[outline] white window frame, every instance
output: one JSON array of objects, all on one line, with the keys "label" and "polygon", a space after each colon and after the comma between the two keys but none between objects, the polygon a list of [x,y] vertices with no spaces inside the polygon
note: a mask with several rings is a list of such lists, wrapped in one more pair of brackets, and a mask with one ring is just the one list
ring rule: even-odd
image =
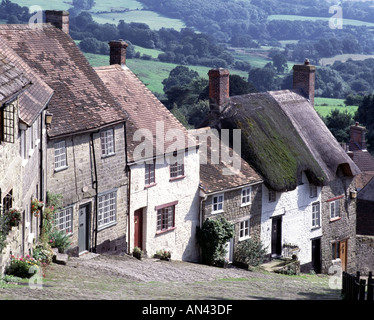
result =
[{"label": "white window frame", "polygon": [[340,218],[340,199],[330,202],[330,219],[335,219]]},{"label": "white window frame", "polygon": [[321,215],[320,202],[316,202],[312,204],[312,228],[317,228],[321,226]]},{"label": "white window frame", "polygon": [[102,157],[105,157],[110,156],[115,154],[114,134],[114,129],[112,128],[110,129],[102,130],[100,133],[100,137],[102,153]]},{"label": "white window frame", "polygon": [[20,131],[20,154],[22,159],[25,160],[27,159],[27,139],[26,130],[22,129]]},{"label": "white window frame", "polygon": [[64,140],[60,140],[62,141],[56,142],[54,144],[54,155],[55,171],[58,171],[64,169],[68,167],[67,158],[67,154],[66,141]]},{"label": "white window frame", "polygon": [[251,187],[242,188],[241,193],[241,206],[246,206],[251,204],[253,202],[251,201],[252,195],[252,187],[250,186]]},{"label": "white window frame", "polygon": [[[212,198],[212,213],[219,213],[224,211],[224,193],[220,193],[222,194],[213,195]],[[217,199],[216,203],[215,200],[215,199]]]},{"label": "white window frame", "polygon": [[155,184],[156,182],[156,178],[155,180],[156,174],[156,170],[155,161],[151,162],[153,163],[145,163],[145,186],[149,186]]},{"label": "white window frame", "polygon": [[99,230],[112,225],[116,224],[117,220],[117,190],[113,190],[108,192],[100,194],[98,197],[98,228]]},{"label": "white window frame", "polygon": [[164,207],[157,210],[157,228],[156,232],[159,233],[167,231],[172,230],[175,228],[175,212],[176,206],[174,205],[169,205],[171,206]]},{"label": "white window frame", "polygon": [[54,222],[55,220],[55,225],[58,229],[70,234],[73,232],[73,206],[69,206],[62,209],[55,213]]},{"label": "white window frame", "polygon": [[239,241],[242,241],[250,238],[250,219],[245,219],[247,220],[240,221],[239,224]]},{"label": "white window frame", "polygon": [[317,197],[318,193],[318,190],[316,185],[310,184],[309,189],[309,194],[310,198],[314,198]]}]

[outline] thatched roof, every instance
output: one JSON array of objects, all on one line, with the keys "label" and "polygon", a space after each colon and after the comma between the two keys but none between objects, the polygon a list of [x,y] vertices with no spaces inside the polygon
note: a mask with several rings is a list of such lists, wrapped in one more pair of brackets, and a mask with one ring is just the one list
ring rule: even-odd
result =
[{"label": "thatched roof", "polygon": [[319,185],[324,185],[335,178],[339,168],[346,175],[355,175],[361,172],[344,151],[320,118],[309,101],[297,93],[289,90],[282,90],[236,96],[230,97],[229,101],[224,105],[219,119],[211,122],[211,126],[232,129],[242,129],[242,157],[253,166],[264,179],[267,186],[277,191],[294,190],[297,185],[297,177],[299,173],[305,172],[310,182]]}]

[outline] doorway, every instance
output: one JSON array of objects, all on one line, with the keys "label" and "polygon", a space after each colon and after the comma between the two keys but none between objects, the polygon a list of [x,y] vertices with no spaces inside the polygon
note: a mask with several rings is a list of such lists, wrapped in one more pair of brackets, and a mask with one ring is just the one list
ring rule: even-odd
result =
[{"label": "doorway", "polygon": [[90,214],[90,205],[88,204],[84,205],[79,208],[79,221],[78,236],[78,240],[79,254],[89,250],[89,227],[88,218]]},{"label": "doorway", "polygon": [[143,208],[139,209],[134,212],[134,247],[137,247],[143,250]]},{"label": "doorway", "polygon": [[272,231],[271,248],[271,252],[273,257],[282,255],[282,217],[275,217],[273,218],[272,219]]},{"label": "doorway", "polygon": [[321,273],[321,238],[317,238],[312,240],[312,269],[313,269],[315,273]]}]

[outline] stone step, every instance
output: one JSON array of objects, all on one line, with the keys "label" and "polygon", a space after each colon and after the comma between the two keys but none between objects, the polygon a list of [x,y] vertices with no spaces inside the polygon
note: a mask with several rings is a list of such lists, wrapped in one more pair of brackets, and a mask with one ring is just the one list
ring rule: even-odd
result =
[{"label": "stone step", "polygon": [[59,253],[57,248],[53,248],[54,255],[53,256],[53,260],[52,260],[54,263],[59,264],[66,265],[68,261],[69,257],[68,254],[63,253]]}]

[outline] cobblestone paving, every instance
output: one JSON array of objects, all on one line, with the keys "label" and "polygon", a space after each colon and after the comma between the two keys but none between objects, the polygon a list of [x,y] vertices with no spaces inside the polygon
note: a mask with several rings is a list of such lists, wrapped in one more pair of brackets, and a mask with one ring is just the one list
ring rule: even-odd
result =
[{"label": "cobblestone paving", "polygon": [[329,277],[318,275],[287,276],[266,272],[256,272],[235,268],[221,268],[211,267],[199,264],[175,261],[170,262],[147,258],[140,261],[130,256],[89,255],[78,258],[70,258],[67,265],[52,264],[44,270],[45,275],[42,286],[17,285],[0,288],[0,299],[23,300],[37,299],[42,300],[91,300],[95,299],[106,300],[195,300],[224,299],[247,300],[262,300],[266,299],[275,300],[340,300],[339,290],[333,290],[329,288]]}]

